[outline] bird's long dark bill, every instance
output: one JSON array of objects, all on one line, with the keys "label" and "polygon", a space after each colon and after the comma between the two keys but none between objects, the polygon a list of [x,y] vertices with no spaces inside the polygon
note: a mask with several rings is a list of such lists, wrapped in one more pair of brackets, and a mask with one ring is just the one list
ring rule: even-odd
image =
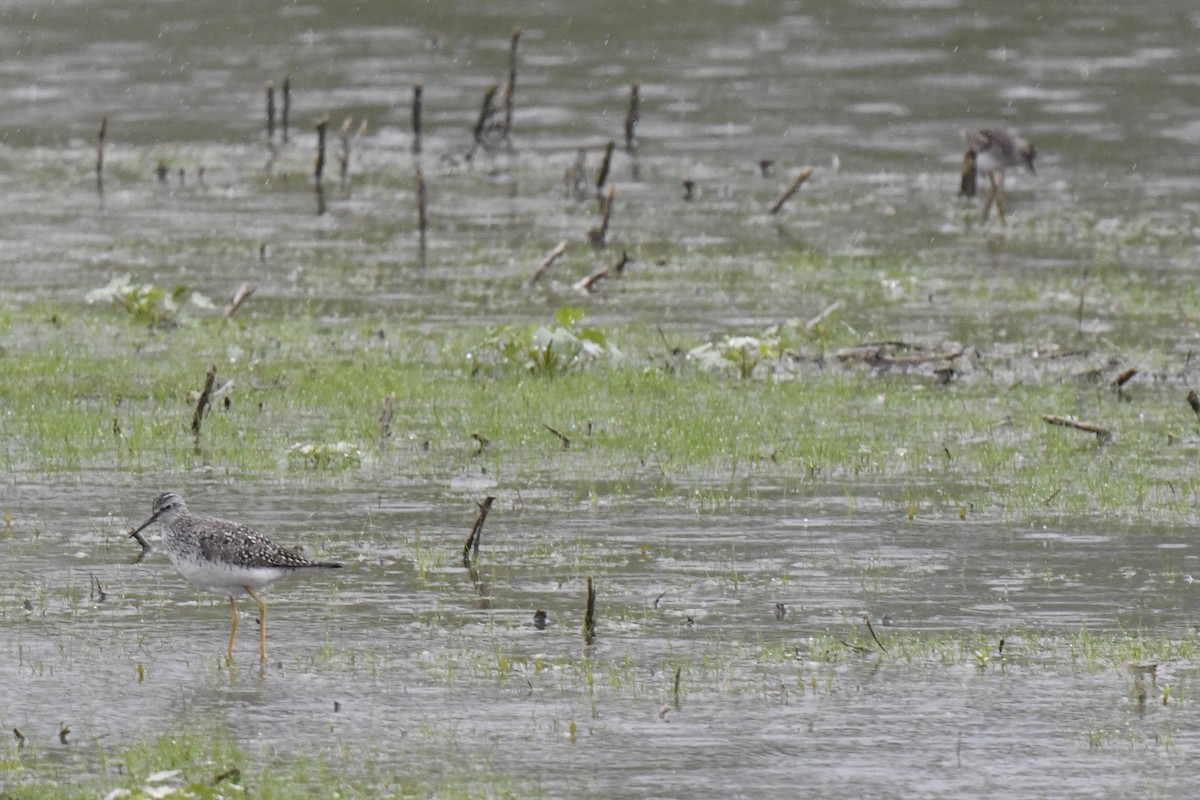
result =
[{"label": "bird's long dark bill", "polygon": [[158,520],[158,514],[153,514],[148,520],[129,533],[128,538],[133,538],[143,530]]}]

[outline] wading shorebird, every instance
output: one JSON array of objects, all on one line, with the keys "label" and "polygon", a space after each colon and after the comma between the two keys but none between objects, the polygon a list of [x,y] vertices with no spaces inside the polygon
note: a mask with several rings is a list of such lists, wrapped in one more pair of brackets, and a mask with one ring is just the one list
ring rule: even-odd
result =
[{"label": "wading shorebird", "polygon": [[292,551],[274,544],[265,537],[244,525],[223,519],[192,514],[177,492],[169,491],[155,497],[150,518],[129,534],[130,539],[155,522],[163,523],[162,545],[169,558],[185,579],[204,590],[228,596],[232,611],[232,623],[227,658],[232,663],[234,642],[238,626],[237,597],[245,592],[256,602],[259,612],[260,662],[265,662],[266,606],[256,592],[261,591],[277,580],[299,570],[341,568],[339,563],[312,561]]},{"label": "wading shorebird", "polygon": [[[1035,175],[1034,160],[1037,151],[1031,143],[994,129],[983,129],[964,133],[968,148],[968,157],[972,159],[976,170],[987,175],[990,182],[990,190],[981,217],[986,220],[994,199],[1001,222],[1005,222],[1003,203],[1003,190],[1004,170],[1011,167],[1024,166]],[[964,180],[964,193],[974,195],[973,184],[968,192]]]}]

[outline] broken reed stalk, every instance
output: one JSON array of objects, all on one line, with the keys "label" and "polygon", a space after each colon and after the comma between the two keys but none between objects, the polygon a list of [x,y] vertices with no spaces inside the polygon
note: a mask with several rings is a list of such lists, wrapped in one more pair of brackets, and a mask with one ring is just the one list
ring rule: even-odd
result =
[{"label": "broken reed stalk", "polygon": [[612,158],[615,147],[615,141],[609,140],[605,147],[605,152],[600,166],[597,171],[595,183],[598,198],[599,197],[603,203],[603,190],[610,174]]},{"label": "broken reed stalk", "polygon": [[545,257],[530,279],[530,287],[532,288],[542,276],[566,250],[569,244],[569,240],[564,239]]},{"label": "broken reed stalk", "polygon": [[266,83],[266,137],[268,142],[272,142],[274,138],[276,121],[275,93],[275,86],[273,81],[269,80]]},{"label": "broken reed stalk", "polygon": [[191,425],[191,431],[194,436],[198,437],[200,433],[202,419],[208,408],[213,389],[217,369],[214,362],[207,371],[204,385],[197,402],[194,412]]},{"label": "broken reed stalk", "polygon": [[640,119],[640,83],[635,81],[631,85],[629,103],[624,123],[625,141],[626,152],[633,154],[636,148],[636,127]]},{"label": "broken reed stalk", "polygon": [[510,39],[510,49],[507,81],[503,97],[504,116],[503,123],[503,131],[505,139],[511,148],[511,136],[513,116],[513,110],[517,72],[517,55],[519,40],[522,32],[520,27],[513,27]]},{"label": "broken reed stalk", "polygon": [[381,409],[379,420],[379,438],[381,447],[385,441],[392,436],[392,431],[391,426],[394,418],[396,394],[392,392],[382,400]]},{"label": "broken reed stalk", "polygon": [[967,149],[964,153],[962,161],[959,196],[970,197],[975,197],[977,190],[977,176],[976,155],[973,150]]},{"label": "broken reed stalk", "polygon": [[287,144],[289,137],[289,120],[291,100],[290,83],[290,75],[284,77],[282,87],[281,137],[282,143]]},{"label": "broken reed stalk", "polygon": [[562,445],[562,449],[567,450],[570,446],[570,439],[566,436],[548,424],[544,423],[544,427],[551,433],[558,438]]},{"label": "broken reed stalk", "polygon": [[483,525],[495,499],[493,496],[486,496],[483,501],[477,503],[479,509],[479,513],[473,525],[468,538],[464,544],[462,562],[464,567],[471,568],[473,559],[478,556],[479,547]]},{"label": "broken reed stalk", "polygon": [[768,212],[773,215],[779,212],[787,201],[798,191],[803,184],[813,174],[813,168],[810,166],[805,166],[797,175],[787,189],[783,192]]},{"label": "broken reed stalk", "polygon": [[495,112],[494,103],[495,96],[499,88],[497,84],[492,84],[485,91],[476,124],[473,130],[473,143],[471,149],[466,156],[466,160],[470,161],[478,149],[483,146],[484,135],[488,128],[488,124]]},{"label": "broken reed stalk", "polygon": [[326,135],[327,129],[330,119],[328,114],[316,120],[315,127],[317,134],[317,152],[314,170],[314,178],[317,185],[320,186],[323,180],[323,174],[326,158]]},{"label": "broken reed stalk", "polygon": [[1067,427],[1094,434],[1101,445],[1110,443],[1114,437],[1111,430],[1097,424],[1056,415],[1043,414],[1042,418],[1047,424]]},{"label": "broken reed stalk", "polygon": [[427,240],[427,226],[428,222],[427,209],[427,188],[421,165],[417,162],[415,171],[416,181],[416,194],[418,219],[419,263],[422,268],[426,266]]},{"label": "broken reed stalk", "polygon": [[253,284],[243,283],[234,296],[230,304],[225,310],[224,317],[229,318],[233,316],[243,303],[246,300],[255,292],[256,288]]},{"label": "broken reed stalk", "polygon": [[595,590],[592,576],[588,576],[587,581],[587,599],[583,627],[583,634],[586,645],[590,646],[594,644],[595,636]]},{"label": "broken reed stalk", "polygon": [[423,85],[419,83],[414,85],[413,89],[412,108],[412,130],[413,134],[412,145],[412,152],[415,154],[420,154],[422,150],[422,103]]},{"label": "broken reed stalk", "polygon": [[601,224],[597,227],[591,229],[588,233],[589,240],[595,247],[603,247],[606,241],[606,237],[614,204],[616,189],[615,184],[610,184],[604,196],[602,212],[603,213]]},{"label": "broken reed stalk", "polygon": [[674,675],[674,683],[673,692],[674,704],[677,711],[680,707],[680,693],[681,671],[681,666],[677,666]]},{"label": "broken reed stalk", "polygon": [[101,117],[97,135],[97,148],[96,169],[97,187],[98,191],[102,191],[103,187],[103,177],[104,149],[106,137],[107,121],[107,114]]}]

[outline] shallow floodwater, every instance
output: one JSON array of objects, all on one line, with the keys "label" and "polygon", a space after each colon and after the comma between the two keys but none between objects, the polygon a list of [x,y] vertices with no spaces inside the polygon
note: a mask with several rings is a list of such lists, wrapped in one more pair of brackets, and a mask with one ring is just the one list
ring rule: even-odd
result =
[{"label": "shallow floodwater", "polygon": [[[761,264],[814,249],[846,255],[857,266],[897,249],[925,256],[897,303],[863,311],[859,325],[925,339],[1054,340],[1076,330],[1075,319],[1030,305],[1021,322],[929,301],[942,289],[1004,272],[1032,282],[1063,273],[1083,279],[1099,259],[1166,280],[1192,280],[1200,126],[1194,119],[1200,16],[1192,3],[1093,3],[1025,12],[1008,3],[647,3],[633,9],[578,2],[427,4],[401,11],[387,3],[9,3],[0,14],[7,63],[0,73],[0,297],[6,305],[42,298],[73,305],[115,273],[226,297],[245,279],[259,284],[253,301],[343,317],[382,310],[403,323],[534,321],[576,296],[569,284],[627,248],[635,258],[629,282],[586,301],[590,321],[707,333],[818,315],[837,294],[805,280],[756,286]],[[96,752],[184,727],[225,726],[259,763],[311,756],[385,786],[390,777],[509,773],[522,793],[608,797],[772,796],[819,791],[828,796],[1192,796],[1198,735],[1188,703],[1136,705],[1128,669],[1041,647],[1045,635],[1138,630],[1160,637],[1191,636],[1200,568],[1188,530],[1019,524],[1003,519],[909,519],[895,513],[899,485],[815,484],[762,469],[744,499],[716,502],[648,475],[646,494],[597,495],[566,480],[518,487],[469,474],[444,483],[379,475],[266,477],[232,483],[217,470],[184,474],[8,474],[5,507],[12,510],[0,620],[0,727],[19,729],[64,778],[98,769]],[[159,554],[137,565],[125,533],[162,488],[180,489],[196,511],[234,518],[348,568],[280,583],[267,596],[269,666],[259,674],[248,602],[233,669],[223,666],[228,604],[190,589]],[[1039,146],[1038,174],[1009,174],[1007,234],[955,195],[965,127],[1015,128]],[[513,151],[465,157],[483,89],[503,80],[512,26],[522,26]],[[585,145],[591,173],[607,140],[617,141],[612,245],[597,254],[580,241],[598,219],[595,200],[564,199],[563,174]],[[322,216],[310,186],[314,117],[368,119],[344,190],[331,178]],[[431,190],[428,265],[418,268],[408,98],[414,82],[425,87],[424,171]],[[889,658],[874,652],[864,613],[883,643],[910,634],[981,640],[984,656]],[[263,83],[292,75],[292,139],[270,161],[263,134]],[[476,579],[458,564],[476,499],[497,495]],[[585,654],[579,630],[587,574],[598,583],[598,642]],[[623,121],[631,82],[642,85],[636,158],[623,151]],[[1156,679],[1187,697],[1198,684],[1195,663],[1163,664]],[[535,293],[525,286],[541,258],[565,237],[574,247]],[[802,165],[817,170],[780,216],[764,212]],[[100,116],[109,116],[104,191],[94,188],[94,138]]]},{"label": "shallow floodwater", "polygon": [[[263,486],[241,493],[199,484],[190,493],[197,508],[242,519],[286,542],[305,541],[311,553],[346,561],[347,569],[279,583],[268,595],[269,665],[257,670],[253,613],[246,610],[232,670],[222,666],[228,620],[226,603],[189,589],[160,554],[134,565],[124,518],[88,518],[50,504],[65,491],[13,487],[41,509],[36,540],[10,544],[3,671],[5,719],[64,765],[90,763],[93,746],[114,747],[137,735],[214,722],[229,728],[253,757],[319,756],[360,775],[456,774],[478,758],[553,796],[584,788],[592,796],[690,796],[723,786],[756,797],[805,786],[842,794],[949,796],[1003,790],[1037,796],[1188,791],[1181,759],[1197,745],[1186,705],[1136,707],[1130,695],[1132,676],[1120,665],[1088,666],[1083,657],[1042,651],[1040,635],[1133,628],[1186,638],[1198,610],[1185,571],[1199,571],[1184,531],[1078,531],[989,523],[901,520],[864,509],[834,511],[846,501],[780,489],[730,510],[709,512],[652,498],[548,509],[503,499],[489,518],[478,585],[456,561],[473,510],[458,494],[435,488],[398,497],[363,490],[310,488],[286,497]],[[882,642],[914,633],[1006,637],[1007,666],[932,650],[905,661],[843,647],[813,649],[811,637],[829,633],[860,646],[873,645],[859,618],[866,612]],[[71,487],[89,508],[117,502],[142,518],[147,492],[106,484]],[[580,633],[586,571],[598,584],[598,639],[585,660]],[[1178,692],[1195,685],[1197,667],[1164,665],[1157,679]],[[1085,736],[1098,730],[1108,738],[1102,751],[1089,750]],[[68,748],[55,740],[60,720],[74,731]],[[674,705],[674,668],[681,667],[681,702]],[[536,608],[549,613],[545,631],[532,623]],[[102,602],[90,589],[93,577],[107,592]],[[980,642],[995,657],[998,641]]]}]

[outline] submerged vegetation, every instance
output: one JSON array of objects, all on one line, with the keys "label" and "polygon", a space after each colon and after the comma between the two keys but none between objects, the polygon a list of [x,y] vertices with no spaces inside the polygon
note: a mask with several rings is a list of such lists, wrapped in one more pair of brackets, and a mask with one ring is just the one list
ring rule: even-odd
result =
[{"label": "submerged vegetation", "polygon": [[[909,513],[958,514],[960,509],[1024,520],[1050,513],[1136,515],[1166,521],[1192,517],[1198,476],[1187,468],[1200,441],[1196,416],[1187,406],[1188,366],[1083,348],[904,342],[884,333],[875,342],[852,339],[836,312],[814,324],[789,321],[701,340],[652,328],[587,325],[583,309],[563,306],[543,325],[435,329],[364,316],[341,319],[246,311],[235,322],[197,309],[164,328],[159,312],[118,313],[35,303],[9,307],[4,316],[9,413],[0,421],[7,469],[25,472],[121,469],[171,471],[193,461],[220,462],[234,475],[302,468],[376,471],[415,466],[432,477],[478,463],[520,485],[543,472],[546,456],[560,447],[547,427],[569,438],[570,454],[551,468],[567,480],[645,481],[645,464],[674,484],[727,478],[733,498],[750,488],[738,476],[760,473],[803,486],[863,478],[896,485],[892,508]],[[187,427],[210,360],[217,365],[216,391],[201,434],[193,436]],[[1112,441],[1045,424],[1045,414],[1084,418],[1112,429]],[[160,302],[171,294],[142,284],[135,294]],[[387,400],[396,423],[381,431],[381,409]],[[1132,363],[1140,374],[1127,386],[1115,381]]]},{"label": "submerged vegetation", "polygon": [[[500,629],[455,634],[437,657],[423,656],[417,663],[450,694],[491,684],[504,694],[521,685],[532,695],[557,698],[534,723],[543,746],[551,751],[607,741],[605,715],[630,712],[669,725],[750,701],[834,723],[850,706],[914,702],[903,697],[888,698],[867,676],[914,682],[952,704],[974,695],[973,683],[1000,693],[1032,691],[1032,684],[1066,678],[1095,684],[1108,711],[1080,717],[1071,706],[1064,709],[1076,749],[1133,746],[1171,755],[1176,730],[1187,728],[1191,688],[1200,669],[1200,637],[1150,637],[1137,631],[1049,633],[1024,628],[999,635],[982,632],[965,635],[880,629],[881,640],[861,625],[845,625],[813,636],[785,637],[777,641],[702,640],[699,647],[643,661],[524,652]],[[455,731],[464,721],[436,724],[404,732],[418,752],[428,753],[438,765],[395,769],[377,765],[371,752],[357,752],[342,741],[343,725],[329,725],[329,745],[308,756],[255,756],[227,730],[195,719],[175,731],[149,740],[123,742],[98,752],[51,756],[51,749],[69,751],[68,732],[52,745],[20,730],[0,748],[6,791],[20,798],[148,798],[178,796],[199,798],[410,797],[542,797],[535,774],[514,774],[491,763],[487,752],[471,752]],[[361,676],[382,669],[393,677],[383,658],[360,653],[350,663],[336,653],[318,669]]]}]

